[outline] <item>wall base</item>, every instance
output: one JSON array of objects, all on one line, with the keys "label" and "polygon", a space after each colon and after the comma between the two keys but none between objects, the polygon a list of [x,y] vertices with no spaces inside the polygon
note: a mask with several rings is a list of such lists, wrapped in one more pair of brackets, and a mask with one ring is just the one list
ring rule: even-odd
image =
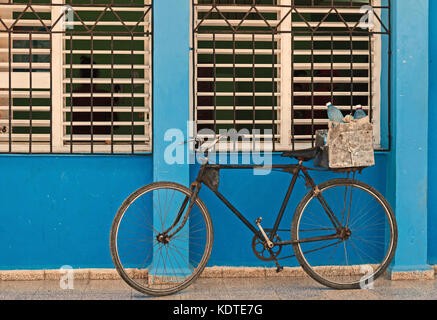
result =
[{"label": "wall base", "polygon": [[436,279],[435,275],[437,272],[437,266],[425,266],[409,267],[405,268],[401,267],[396,267],[396,266],[389,269],[389,276],[390,280],[394,281],[401,280],[432,280]]},{"label": "wall base", "polygon": [[[308,276],[301,267],[285,267],[283,271],[279,273],[276,272],[276,268],[248,267],[209,267],[204,270],[200,277],[203,278],[256,278],[279,277],[287,277],[304,278]],[[59,280],[65,276],[65,270],[11,270],[9,271],[0,271],[0,281],[28,281]],[[120,277],[115,269],[74,269],[73,274],[75,280],[120,280]],[[393,269],[388,272],[390,280],[432,280],[436,279],[435,275],[437,272],[437,265],[427,270],[419,270],[410,271]],[[147,276],[147,272],[140,272],[132,270],[134,278],[143,278]]]}]

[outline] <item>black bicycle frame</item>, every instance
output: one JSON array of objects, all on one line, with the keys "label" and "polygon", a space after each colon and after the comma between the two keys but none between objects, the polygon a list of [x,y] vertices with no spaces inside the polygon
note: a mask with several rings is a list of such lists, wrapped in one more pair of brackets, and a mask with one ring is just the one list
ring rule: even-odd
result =
[{"label": "black bicycle frame", "polygon": [[[164,234],[173,229],[179,222],[187,205],[189,206],[180,227],[169,235],[170,238],[179,231],[185,224],[188,218],[191,209],[199,193],[202,184],[204,184],[227,206],[248,229],[252,231],[254,235],[264,242],[265,240],[261,232],[254,227],[245,217],[242,213],[233,206],[218,190],[218,183],[219,171],[223,169],[227,170],[232,169],[266,169],[261,165],[221,165],[203,164],[195,181],[191,186],[192,193],[191,197],[186,197],[173,224]],[[325,236],[309,238],[296,241],[286,241],[276,242],[277,245],[288,245],[300,243],[313,242],[335,239],[339,239],[342,237],[340,233],[341,224],[335,216],[318,189],[317,185],[308,173],[308,168],[302,165],[302,161],[299,164],[279,165],[270,166],[269,169],[278,169],[294,174],[277,217],[274,226],[269,235],[269,240],[273,241],[275,235],[278,230],[287,206],[295,186],[297,180],[302,172],[309,188],[315,193],[336,230],[335,234]]]}]

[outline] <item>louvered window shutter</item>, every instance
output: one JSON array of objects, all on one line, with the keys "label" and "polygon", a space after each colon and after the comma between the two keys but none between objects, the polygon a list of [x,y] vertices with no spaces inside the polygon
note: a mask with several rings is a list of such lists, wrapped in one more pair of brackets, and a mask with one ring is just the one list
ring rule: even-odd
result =
[{"label": "louvered window shutter", "polygon": [[[242,0],[193,0],[193,24],[194,56],[193,115],[198,135],[207,139],[223,130],[234,129],[256,139],[273,138],[275,150],[303,149],[314,146],[315,131],[327,128],[326,104],[330,102],[339,107],[345,115],[352,113],[355,105],[361,105],[370,116],[375,126],[375,146],[380,143],[380,118],[381,44],[382,22],[374,18],[375,25],[374,29],[362,28],[361,23],[369,5],[377,6],[377,1],[352,1],[268,0],[264,1]],[[380,7],[375,7],[375,17]]]}]

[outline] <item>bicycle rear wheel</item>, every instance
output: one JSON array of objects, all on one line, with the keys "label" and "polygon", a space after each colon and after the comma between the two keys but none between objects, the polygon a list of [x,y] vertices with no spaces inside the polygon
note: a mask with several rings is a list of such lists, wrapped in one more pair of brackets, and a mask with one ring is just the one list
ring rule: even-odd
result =
[{"label": "bicycle rear wheel", "polygon": [[[397,227],[394,215],[390,206],[384,197],[373,188],[361,182],[347,179],[336,179],[324,183],[317,187],[321,192],[310,191],[299,204],[292,222],[292,241],[302,241],[293,245],[296,257],[303,268],[311,277],[323,285],[337,289],[363,289],[373,285],[373,281],[383,274],[393,259],[397,243]],[[331,220],[337,221],[326,213],[330,210],[340,224],[337,229]],[[320,237],[317,241],[303,242],[307,239],[316,239]],[[337,235],[337,238],[327,239],[332,235]]]},{"label": "bicycle rear wheel", "polygon": [[[136,191],[126,199],[116,214],[111,228],[110,243],[111,255],[115,266],[119,274],[126,283],[136,290],[146,294],[158,296],[173,294],[189,286],[201,273],[206,265],[210,255],[213,241],[213,231],[210,216],[203,202],[197,197],[184,226],[183,222],[186,214],[192,191],[181,185],[169,182],[158,182],[146,186]],[[171,229],[179,212],[183,212],[175,226]],[[175,235],[171,234],[183,225]],[[171,231],[165,233],[170,227]]]}]

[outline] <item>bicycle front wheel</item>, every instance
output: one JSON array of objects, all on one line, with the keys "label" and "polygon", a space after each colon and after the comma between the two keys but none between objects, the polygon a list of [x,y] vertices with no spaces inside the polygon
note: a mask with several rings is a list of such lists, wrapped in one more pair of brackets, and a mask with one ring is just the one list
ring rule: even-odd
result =
[{"label": "bicycle front wheel", "polygon": [[383,196],[373,188],[359,181],[346,179],[339,179],[326,182],[318,186],[318,190],[309,192],[299,204],[292,222],[292,240],[296,242],[293,246],[297,259],[305,271],[314,279],[323,285],[337,289],[363,289],[373,285],[373,281],[383,274],[393,259],[397,242],[397,226],[391,207]]},{"label": "bicycle front wheel", "polygon": [[173,294],[189,286],[201,273],[206,265],[210,255],[213,241],[213,231],[210,216],[203,202],[197,197],[186,220],[187,212],[192,194],[191,190],[179,184],[168,182],[160,182],[148,185],[136,191],[126,199],[116,214],[111,228],[110,243],[111,255],[115,266],[119,274],[126,283],[136,290],[146,294],[158,296]]}]

